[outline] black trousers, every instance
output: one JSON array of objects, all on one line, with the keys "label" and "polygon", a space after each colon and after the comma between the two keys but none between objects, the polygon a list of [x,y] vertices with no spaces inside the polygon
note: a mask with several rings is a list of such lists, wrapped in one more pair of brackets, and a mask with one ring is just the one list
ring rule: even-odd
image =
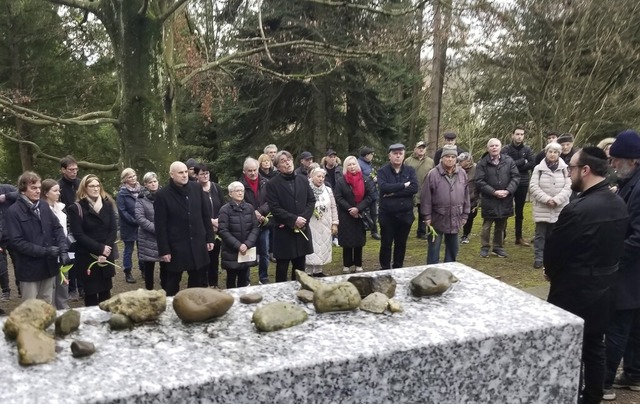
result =
[{"label": "black trousers", "polygon": [[381,269],[402,268],[405,256],[407,241],[411,228],[412,224],[415,219],[412,213],[411,220],[408,222],[401,220],[395,215],[380,214],[379,219],[381,234],[381,243],[379,255],[379,261]]},{"label": "black trousers", "polygon": [[90,294],[92,295],[85,294],[84,297],[84,302],[86,307],[93,306],[97,306],[99,303],[109,299],[111,297],[110,290],[102,292],[101,292],[97,294]]},{"label": "black trousers", "polygon": [[219,277],[220,254],[221,252],[221,241],[217,240],[214,244],[214,248],[209,252],[210,263],[204,268],[206,280],[203,283],[202,287],[213,286],[218,287]]},{"label": "black trousers", "polygon": [[[167,296],[175,296],[179,291],[183,273],[185,271],[167,271],[166,278],[166,287],[165,289]],[[202,287],[202,271],[193,270],[191,271],[187,271],[188,275],[188,288],[197,287]]]},{"label": "black trousers", "polygon": [[363,247],[357,247],[353,248],[347,247],[343,247],[343,267],[349,267],[353,266],[362,267],[362,261]]},{"label": "black trousers", "polygon": [[417,235],[418,237],[423,236],[427,234],[427,228],[426,223],[422,220],[420,218],[420,203],[415,206],[417,207],[418,217],[419,218],[418,222],[417,231]]},{"label": "black trousers", "polygon": [[[148,290],[154,290],[154,276],[155,262],[151,261],[141,261],[141,264],[144,271],[145,288]],[[160,280],[160,285],[162,289],[166,290],[166,271],[167,262],[159,262]]]},{"label": "black trousers", "polygon": [[305,270],[305,256],[301,256],[293,259],[276,259],[276,282],[285,282],[289,279],[287,279],[289,264],[290,262],[292,265],[292,273],[291,280],[296,281],[295,270],[297,269],[303,271]]},{"label": "black trousers", "polygon": [[528,187],[518,187],[514,193],[515,215],[515,235],[516,241],[522,238],[522,234],[523,220],[524,217],[523,212],[525,202],[528,191]]},{"label": "black trousers", "polygon": [[580,386],[584,385],[583,393],[584,399],[583,403],[590,404],[595,404],[600,403],[603,396],[603,389],[605,374],[605,352],[604,333],[585,333],[583,337],[582,362],[583,373],[581,371],[581,381]]},{"label": "black trousers", "polygon": [[463,227],[463,236],[467,237],[470,235],[475,217],[477,216],[478,210],[477,208],[472,208],[470,213],[469,214],[467,221]]},{"label": "black trousers", "polygon": [[250,283],[248,282],[249,276],[249,267],[239,269],[226,269],[227,274],[226,287],[227,289],[247,286]]}]

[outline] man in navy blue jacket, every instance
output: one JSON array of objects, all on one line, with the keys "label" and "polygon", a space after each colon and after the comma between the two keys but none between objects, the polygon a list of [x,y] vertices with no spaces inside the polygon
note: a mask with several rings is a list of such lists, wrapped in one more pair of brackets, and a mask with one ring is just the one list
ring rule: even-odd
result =
[{"label": "man in navy blue jacket", "polygon": [[[382,269],[399,268],[403,267],[407,240],[414,220],[413,201],[414,196],[418,191],[418,184],[416,172],[412,167],[403,164],[405,151],[405,145],[398,143],[389,146],[389,162],[377,171],[377,179],[380,197],[379,204],[379,221],[381,232],[381,244],[379,256],[380,265]],[[395,243],[392,263],[392,247]]]}]

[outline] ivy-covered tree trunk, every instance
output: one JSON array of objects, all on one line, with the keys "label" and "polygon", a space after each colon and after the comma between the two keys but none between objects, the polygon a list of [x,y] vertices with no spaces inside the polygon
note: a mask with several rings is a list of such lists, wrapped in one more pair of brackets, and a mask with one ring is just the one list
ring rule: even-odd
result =
[{"label": "ivy-covered tree trunk", "polygon": [[133,168],[140,172],[147,170],[166,172],[170,163],[177,155],[177,137],[175,131],[175,114],[174,83],[170,63],[172,63],[172,33],[169,25],[149,16],[161,14],[162,4],[157,2],[150,5],[154,9],[140,13],[144,1],[135,1],[103,0],[100,6],[100,18],[110,37],[117,66],[118,88],[118,97],[114,106],[115,112],[118,122],[115,126],[119,134],[122,162],[124,166]]}]

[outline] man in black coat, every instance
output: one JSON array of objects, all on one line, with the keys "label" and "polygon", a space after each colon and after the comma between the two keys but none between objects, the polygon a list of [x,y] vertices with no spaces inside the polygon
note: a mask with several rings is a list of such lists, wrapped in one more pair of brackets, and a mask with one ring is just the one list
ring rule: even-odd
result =
[{"label": "man in black coat", "polygon": [[507,257],[504,247],[504,233],[508,216],[513,216],[513,196],[517,189],[520,179],[520,175],[515,163],[508,155],[501,153],[501,141],[493,137],[487,144],[487,151],[477,163],[475,181],[477,189],[481,196],[481,211],[483,222],[481,237],[481,257],[485,258],[489,257],[491,227],[495,222],[492,253],[501,258]]},{"label": "man in black coat", "polygon": [[609,324],[613,301],[612,289],[623,248],[628,222],[627,207],[621,198],[610,191],[607,180],[607,158],[604,152],[596,147],[586,147],[573,155],[569,167],[573,190],[581,194],[563,209],[553,230],[545,245],[544,254],[545,276],[550,281],[549,302],[584,319],[585,323],[582,357],[584,376],[583,403],[599,403],[603,396],[603,387],[605,372],[605,355],[604,334]]},{"label": "man in black coat", "polygon": [[535,157],[531,148],[524,144],[525,130],[519,126],[514,129],[512,136],[512,142],[502,149],[502,153],[507,155],[513,159],[519,172],[520,178],[518,186],[514,194],[515,212],[515,244],[528,247],[531,245],[522,237],[522,231],[524,215],[523,212],[529,186],[530,172],[535,166]]},{"label": "man in black coat", "polygon": [[[70,206],[74,204],[76,200],[76,194],[80,184],[80,178],[78,178],[78,172],[79,170],[77,162],[72,156],[68,155],[60,160],[60,171],[62,176],[58,181],[60,189],[60,202],[65,205],[65,211]],[[77,301],[83,293],[83,286],[78,274],[78,270],[75,265],[68,271],[69,289],[69,294],[70,300]]]},{"label": "man in black coat", "polygon": [[282,282],[287,281],[287,274],[290,261],[292,265],[292,280],[295,280],[295,269],[305,271],[305,256],[313,252],[313,248],[311,232],[307,224],[311,217],[315,206],[315,199],[306,175],[298,175],[294,173],[293,158],[289,151],[283,150],[276,153],[276,167],[280,174],[267,182],[267,201],[273,217],[274,227],[274,238],[273,253],[276,260],[276,282]]},{"label": "man in black coat", "polygon": [[185,270],[189,272],[189,282],[188,287],[199,287],[200,283],[197,271],[209,262],[209,251],[213,250],[213,230],[211,224],[211,218],[202,188],[196,182],[190,181],[187,167],[184,163],[177,161],[171,164],[169,173],[171,178],[168,185],[158,191],[154,205],[155,210],[154,217],[159,255],[162,262],[167,262],[167,296],[173,296],[179,291],[182,275]]},{"label": "man in black coat", "polygon": [[[8,270],[7,252],[10,253],[15,275],[15,258],[13,252],[8,250],[8,236],[5,223],[7,212],[9,208],[17,199],[19,195],[17,188],[9,184],[0,184],[0,270],[0,286],[2,290],[2,295],[0,298],[3,301],[10,301],[10,290],[11,292]],[[19,283],[16,276],[15,282],[20,295]]]},{"label": "man in black coat", "polygon": [[54,289],[54,283],[61,263],[66,266],[70,261],[67,252],[68,248],[65,235],[59,221],[47,203],[40,201],[41,183],[40,177],[35,173],[27,171],[18,178],[18,188],[20,195],[16,202],[10,207],[7,213],[7,227],[10,248],[14,249],[16,260],[16,275],[21,287],[23,299],[38,298],[52,305]]},{"label": "man in black coat", "polygon": [[[444,141],[444,145],[452,145],[456,147],[458,155],[466,151],[459,146],[456,146],[456,137],[457,137],[456,133],[452,132],[447,132],[443,134]],[[441,147],[435,152],[433,160],[434,160],[434,167],[438,165],[440,161],[442,154],[443,148]]]}]

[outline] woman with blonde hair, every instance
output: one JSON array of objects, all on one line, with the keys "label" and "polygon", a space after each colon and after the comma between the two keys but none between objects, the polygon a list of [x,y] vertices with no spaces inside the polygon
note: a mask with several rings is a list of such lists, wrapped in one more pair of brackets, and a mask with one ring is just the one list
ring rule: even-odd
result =
[{"label": "woman with blonde hair", "polygon": [[274,166],[270,156],[266,154],[261,154],[258,159],[259,174],[267,179],[273,178],[276,174],[277,176],[277,171]]},{"label": "woman with blonde hair", "polygon": [[313,249],[313,253],[306,255],[306,272],[315,277],[324,277],[323,266],[332,261],[332,237],[337,234],[339,222],[337,208],[333,192],[330,187],[325,185],[325,181],[326,171],[322,168],[316,167],[309,170],[309,185],[313,192],[315,199],[315,207],[311,218],[308,223],[312,235]]},{"label": "woman with blonde hair", "polygon": [[75,265],[78,269],[78,275],[83,281],[85,293],[84,298],[85,306],[94,306],[111,297],[110,292],[113,286],[112,279],[115,274],[113,263],[116,251],[114,247],[117,236],[117,227],[115,209],[113,200],[104,190],[98,177],[92,173],[82,178],[77,191],[77,202],[67,207],[67,211],[71,232],[76,241]]},{"label": "woman with blonde hair", "polygon": [[[134,246],[137,242],[138,236],[138,225],[135,219],[135,209],[136,201],[143,188],[138,182],[135,170],[131,168],[125,168],[121,174],[121,186],[116,198],[120,223],[120,237],[124,243],[123,262],[126,283],[135,283],[136,281],[131,274],[133,262],[132,258],[133,254]],[[141,265],[140,269],[142,273]]]}]

